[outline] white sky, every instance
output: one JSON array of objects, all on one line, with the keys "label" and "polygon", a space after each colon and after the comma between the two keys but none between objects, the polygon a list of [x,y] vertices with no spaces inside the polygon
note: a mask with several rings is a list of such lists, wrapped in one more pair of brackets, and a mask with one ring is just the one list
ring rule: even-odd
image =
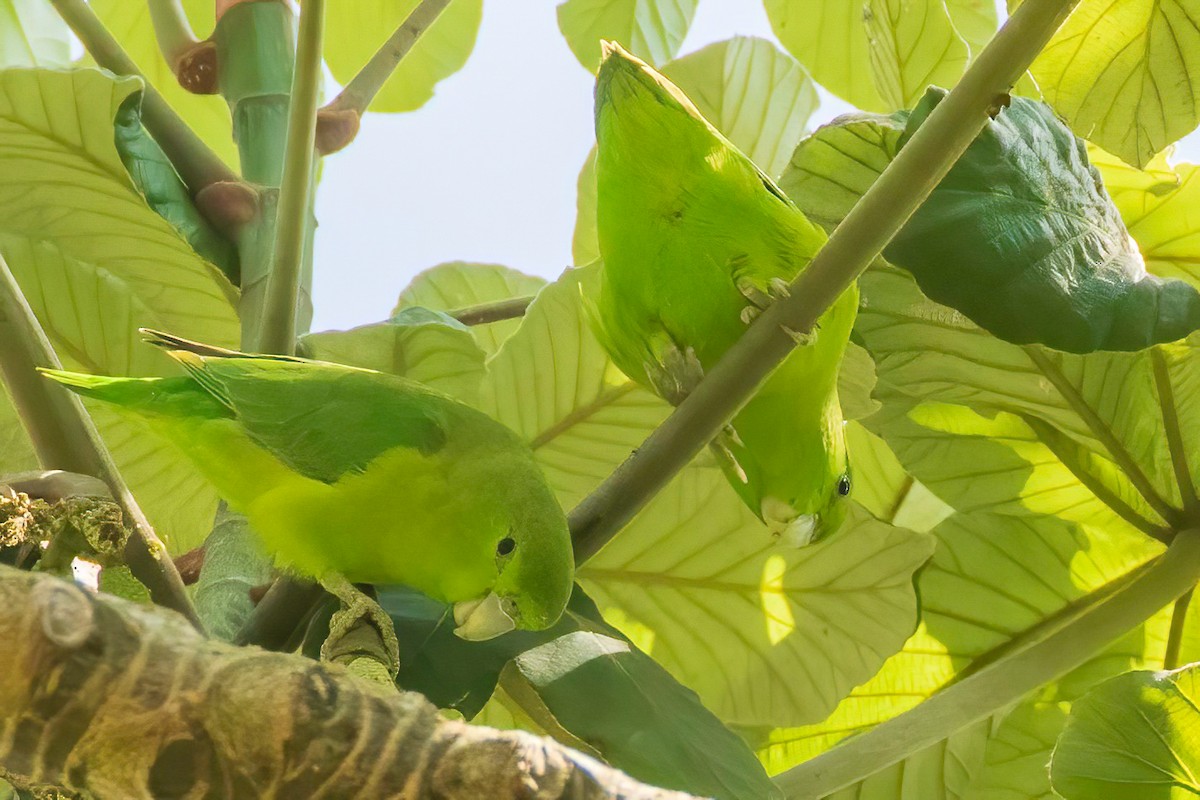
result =
[{"label": "white sky", "polygon": [[[464,69],[438,85],[434,99],[416,112],[397,115],[368,115],[354,144],[326,160],[318,195],[313,330],[350,327],[387,318],[401,289],[419,271],[445,261],[460,260],[498,263],[552,279],[571,263],[577,173],[592,144],[592,76],[578,64],[558,30],[555,10],[558,0],[505,0],[486,3],[477,45]],[[682,54],[737,34],[773,37],[761,0],[709,0],[700,3]],[[809,125],[815,126],[847,110],[847,106],[823,94],[824,103]],[[1194,162],[1200,155],[1200,145],[1194,135],[1182,154]]]}]

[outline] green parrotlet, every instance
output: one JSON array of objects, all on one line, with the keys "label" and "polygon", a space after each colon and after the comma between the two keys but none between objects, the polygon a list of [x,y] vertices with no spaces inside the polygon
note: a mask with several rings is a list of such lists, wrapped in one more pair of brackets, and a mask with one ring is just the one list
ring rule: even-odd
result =
[{"label": "green parrotlet", "polygon": [[[804,269],[826,239],[765,173],[705,119],[683,92],[658,72],[614,43],[606,42],[595,91],[597,222],[603,273],[595,312],[599,336],[622,371],[676,405],[744,332],[748,324]],[[751,510],[784,542],[800,547],[836,532],[844,519],[851,485],[843,419],[837,391],[837,374],[857,311],[858,288],[850,288],[820,318],[817,327],[770,376],[712,446],[732,486]]]},{"label": "green parrotlet", "polygon": [[574,563],[565,516],[527,446],[512,431],[478,411],[413,381],[364,369],[300,359],[242,354],[148,331],[148,341],[165,348],[188,374],[178,378],[115,378],[46,370],[47,375],[82,395],[109,403],[177,446],[235,510],[242,512],[280,565],[312,577],[339,576],[353,582],[406,585],[454,606],[457,634],[468,639],[487,639],[516,628],[545,629],[560,617],[572,589]]}]

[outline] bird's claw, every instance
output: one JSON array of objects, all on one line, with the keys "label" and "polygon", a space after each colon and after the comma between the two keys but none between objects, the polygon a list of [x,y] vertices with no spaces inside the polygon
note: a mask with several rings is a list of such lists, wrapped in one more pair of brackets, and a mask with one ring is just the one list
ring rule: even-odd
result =
[{"label": "bird's claw", "polygon": [[759,307],[752,305],[748,305],[743,308],[740,314],[740,318],[743,324],[749,325],[762,313]]},{"label": "bird's claw", "polygon": [[790,285],[787,281],[779,277],[775,277],[769,280],[769,293],[772,298],[779,299],[784,299],[791,296]]},{"label": "bird's claw", "polygon": [[378,603],[341,576],[330,576],[321,581],[321,586],[338,599],[340,606],[329,621],[330,631],[321,648],[322,661],[341,663],[360,676],[391,685],[399,670],[398,641],[391,618]]},{"label": "bird's claw", "polygon": [[795,341],[798,346],[808,346],[813,344],[816,340],[817,335],[815,330],[807,332],[803,332],[797,331],[786,326],[780,326],[782,331]]}]

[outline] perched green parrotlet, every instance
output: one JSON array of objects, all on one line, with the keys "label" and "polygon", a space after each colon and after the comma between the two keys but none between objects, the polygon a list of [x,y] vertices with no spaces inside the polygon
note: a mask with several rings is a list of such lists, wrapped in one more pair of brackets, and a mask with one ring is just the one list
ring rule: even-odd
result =
[{"label": "perched green parrotlet", "polygon": [[[618,45],[606,41],[595,92],[597,211],[598,238],[603,270],[596,311],[598,335],[621,370],[676,405],[742,334],[754,317],[804,269],[826,238],[760,169],[708,122],[678,87]],[[768,379],[712,446],[730,482],[746,504],[787,544],[802,546],[834,533],[844,520],[851,477],[836,377],[857,311],[857,287],[845,291],[819,320],[818,326]]]},{"label": "perched green parrotlet", "polygon": [[479,641],[516,628],[538,630],[559,619],[573,587],[573,557],[565,516],[527,446],[512,431],[478,411],[408,379],[330,363],[237,353],[147,331],[148,340],[166,349],[188,374],[178,378],[115,378],[46,370],[48,376],[83,395],[109,403],[174,444],[248,521],[281,565],[318,579],[330,575],[361,583],[404,584],[455,607],[456,634]]}]

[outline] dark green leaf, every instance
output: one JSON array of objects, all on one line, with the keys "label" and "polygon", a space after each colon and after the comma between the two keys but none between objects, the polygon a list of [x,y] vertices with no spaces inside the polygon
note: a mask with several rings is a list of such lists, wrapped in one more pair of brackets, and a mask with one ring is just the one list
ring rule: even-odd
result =
[{"label": "dark green leaf", "polygon": [[[984,130],[884,253],[889,260],[913,272],[926,296],[958,310],[995,335],[1017,344],[1040,343],[1068,352],[1083,353],[1099,350],[1138,350],[1157,343],[1178,340],[1200,327],[1200,293],[1186,283],[1161,279],[1149,274],[1097,172],[1089,163],[1085,147],[1045,104],[1015,97]],[[904,137],[910,137],[946,93],[932,88],[910,117]]]},{"label": "dark green leaf", "polygon": [[141,124],[141,92],[126,97],[114,120],[114,142],[121,160],[137,188],[149,206],[179,231],[198,254],[221,269],[232,280],[237,281],[239,270],[236,249],[230,241],[214,229],[193,203],[185,185],[157,143],[150,137]]},{"label": "dark green leaf", "polygon": [[555,626],[544,632],[517,632],[483,643],[466,642],[454,636],[449,608],[401,587],[380,588],[378,601],[393,618],[401,648],[401,671],[397,681],[403,688],[420,692],[439,705],[474,716],[491,695],[501,671],[511,660],[560,727],[595,748],[606,760],[641,781],[715,798],[770,798],[778,793],[749,747],[700,703],[699,698],[603,620],[594,603],[577,587],[566,613]]}]

